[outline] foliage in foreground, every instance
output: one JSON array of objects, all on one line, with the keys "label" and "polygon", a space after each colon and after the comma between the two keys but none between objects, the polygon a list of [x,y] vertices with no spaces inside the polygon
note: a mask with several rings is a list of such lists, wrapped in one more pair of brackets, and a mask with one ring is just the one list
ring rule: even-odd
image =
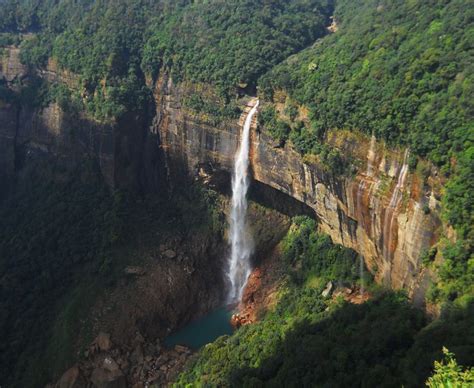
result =
[{"label": "foliage in foreground", "polygon": [[453,354],[447,348],[443,347],[444,360],[440,361],[435,361],[434,366],[434,374],[427,380],[426,385],[431,388],[452,387],[466,388],[474,386],[474,368],[467,368],[464,370],[457,362]]}]

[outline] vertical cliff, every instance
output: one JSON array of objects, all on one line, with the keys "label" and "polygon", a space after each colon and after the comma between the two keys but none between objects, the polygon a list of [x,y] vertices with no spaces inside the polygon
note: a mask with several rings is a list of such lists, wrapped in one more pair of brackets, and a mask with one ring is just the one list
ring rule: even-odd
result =
[{"label": "vertical cliff", "polygon": [[[288,145],[279,148],[267,133],[258,131],[254,121],[251,142],[251,166],[255,180],[273,188],[305,204],[313,209],[321,230],[331,236],[334,242],[340,243],[357,251],[364,257],[367,265],[378,281],[396,289],[405,288],[416,301],[421,303],[431,274],[423,268],[421,257],[438,239],[441,223],[439,217],[439,182],[434,171],[429,172],[429,177],[422,178],[408,169],[408,151],[391,149],[374,138],[370,139],[352,134],[335,131],[328,134],[326,141],[351,159],[358,172],[352,175],[337,175],[325,168],[316,158],[304,158]],[[186,171],[195,177],[200,174],[221,175],[230,171],[234,154],[238,146],[242,119],[225,122],[217,126],[210,125],[204,116],[191,111],[183,106],[183,99],[190,90],[190,85],[175,85],[169,77],[163,75],[154,86],[157,111],[156,129],[160,136],[167,160],[168,169],[171,174],[180,175]],[[249,106],[244,106],[244,112],[248,112]]]},{"label": "vertical cliff", "polygon": [[6,47],[0,65],[0,80],[12,96],[9,102],[0,103],[0,178],[8,179],[26,163],[45,158],[53,160],[65,167],[74,166],[86,159],[96,160],[105,180],[110,187],[117,187],[135,190],[154,190],[158,188],[162,179],[161,162],[157,136],[148,130],[151,123],[153,108],[145,105],[140,112],[128,112],[116,121],[100,122],[76,109],[65,107],[55,101],[34,101],[28,96],[20,95],[34,82],[42,82],[48,87],[61,84],[73,91],[78,91],[80,87],[80,79],[69,71],[59,69],[54,61],[50,60],[46,69],[40,70],[30,70],[20,63],[20,50],[15,47]]}]

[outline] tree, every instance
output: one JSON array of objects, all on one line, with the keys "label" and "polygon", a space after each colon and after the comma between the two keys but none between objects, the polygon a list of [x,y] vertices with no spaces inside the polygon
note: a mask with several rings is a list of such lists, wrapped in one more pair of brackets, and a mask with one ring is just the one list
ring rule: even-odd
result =
[{"label": "tree", "polygon": [[447,348],[443,347],[444,360],[440,361],[435,361],[434,365],[435,369],[434,374],[427,380],[426,385],[431,388],[468,388],[474,386],[474,368],[466,368],[465,370],[459,365],[458,365],[453,353],[449,352]]}]

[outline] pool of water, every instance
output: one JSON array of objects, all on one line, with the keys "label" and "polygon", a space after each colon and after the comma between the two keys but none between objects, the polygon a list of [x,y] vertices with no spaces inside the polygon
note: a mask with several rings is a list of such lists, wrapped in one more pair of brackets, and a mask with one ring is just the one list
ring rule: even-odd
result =
[{"label": "pool of water", "polygon": [[197,320],[190,322],[189,324],[173,334],[167,337],[164,341],[165,346],[172,347],[176,345],[184,345],[192,349],[197,349],[207,344],[212,342],[220,336],[233,333],[233,329],[230,322],[232,311],[225,308],[221,308],[212,312]]}]

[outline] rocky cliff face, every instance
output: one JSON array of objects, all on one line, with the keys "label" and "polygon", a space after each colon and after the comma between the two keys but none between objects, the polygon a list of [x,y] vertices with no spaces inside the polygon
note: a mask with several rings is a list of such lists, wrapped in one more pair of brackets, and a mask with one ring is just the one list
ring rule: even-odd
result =
[{"label": "rocky cliff face", "polygon": [[[87,158],[97,160],[104,179],[111,187],[140,188],[158,186],[160,158],[157,138],[148,131],[149,123],[148,107],[144,107],[143,112],[129,113],[116,122],[106,123],[97,122],[82,112],[65,111],[58,103],[51,103],[46,106],[36,106],[26,99],[0,104],[0,179],[8,179],[26,163],[43,158],[47,158],[59,161],[62,166],[73,166]],[[38,71],[34,74],[20,63],[19,49],[14,47],[6,47],[0,65],[0,81],[12,91],[17,92],[31,81],[33,76],[38,76],[49,84],[60,83],[67,85],[72,91],[78,88],[78,78],[69,72],[58,69],[54,61],[50,60],[47,69]]]},{"label": "rocky cliff face", "polygon": [[[433,172],[424,180],[408,170],[408,153],[401,150],[392,150],[373,139],[335,132],[328,135],[327,141],[350,157],[359,170],[354,176],[338,176],[324,168],[316,159],[304,158],[289,146],[278,148],[266,133],[259,133],[254,122],[251,143],[251,163],[254,179],[292,197],[313,209],[322,231],[330,235],[334,241],[357,251],[365,258],[367,265],[378,281],[396,289],[405,288],[416,302],[422,304],[425,291],[431,275],[422,267],[421,257],[437,240],[440,226],[438,193],[436,188],[439,184]],[[242,121],[250,106],[245,108],[240,121],[235,120],[216,126],[209,125],[204,117],[190,112],[183,107],[183,97],[188,93],[187,86],[176,85],[167,77],[161,77],[155,85],[157,116],[156,129],[159,133],[171,174],[183,174],[183,169],[194,175],[218,175],[231,171],[234,154],[237,150]]]}]

